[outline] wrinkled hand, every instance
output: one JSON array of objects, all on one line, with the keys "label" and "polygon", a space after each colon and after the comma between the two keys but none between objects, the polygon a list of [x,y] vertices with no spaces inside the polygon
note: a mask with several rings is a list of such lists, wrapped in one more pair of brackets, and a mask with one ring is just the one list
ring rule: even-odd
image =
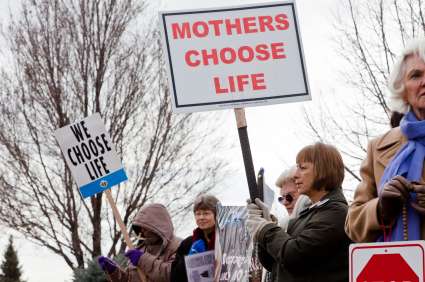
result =
[{"label": "wrinkled hand", "polygon": [[189,252],[189,255],[205,252],[207,249],[207,247],[204,241],[204,240],[201,239],[194,241]]},{"label": "wrinkled hand", "polygon": [[379,197],[378,204],[378,214],[381,218],[384,224],[387,225],[391,224],[400,213],[404,204],[406,203],[410,196],[408,191],[412,189],[412,186],[408,180],[401,176],[396,176],[393,178],[384,185],[382,192]]},{"label": "wrinkled hand", "polygon": [[110,274],[111,273],[113,273],[117,268],[118,267],[116,263],[112,260],[107,257],[103,256],[99,256],[101,257],[98,257],[98,263],[102,270],[105,271]]},{"label": "wrinkled hand", "polygon": [[[270,214],[267,207],[266,207],[262,201],[257,198],[258,199],[255,199],[256,204],[251,203],[249,202],[247,206],[248,213],[247,226],[248,231],[254,239],[256,242],[259,231],[266,225],[266,224],[271,223],[271,219]],[[264,218],[267,217],[268,219]]]},{"label": "wrinkled hand", "polygon": [[136,249],[131,249],[125,253],[125,255],[130,261],[133,266],[137,266],[141,257],[144,253],[142,250]]},{"label": "wrinkled hand", "polygon": [[411,202],[411,205],[419,214],[424,215],[425,215],[425,183],[413,183],[412,181],[412,188],[413,192],[416,192],[416,202]]}]

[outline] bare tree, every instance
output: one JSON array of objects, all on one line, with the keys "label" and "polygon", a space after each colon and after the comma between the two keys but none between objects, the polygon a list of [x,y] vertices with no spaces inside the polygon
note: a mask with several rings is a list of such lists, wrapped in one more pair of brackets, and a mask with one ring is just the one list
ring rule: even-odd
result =
[{"label": "bare tree", "polygon": [[71,268],[84,267],[87,259],[100,255],[104,246],[108,254],[116,254],[125,248],[118,228],[107,206],[103,205],[103,193],[86,200],[82,199],[53,135],[56,129],[97,112],[101,114],[118,152],[122,157],[130,181],[112,190],[125,224],[129,224],[136,211],[146,202],[155,200],[166,204],[174,215],[187,207],[197,192],[211,189],[220,179],[227,161],[207,152],[217,151],[220,146],[219,139],[211,137],[210,126],[201,126],[209,116],[198,114],[176,115],[172,113],[159,40],[158,32],[143,20],[146,16],[142,2],[133,0],[24,0],[19,15],[12,18],[4,35],[10,48],[3,59],[10,62],[2,68],[0,86],[0,223],[21,232],[26,238],[46,247],[62,257]]},{"label": "bare tree", "polygon": [[343,87],[338,88],[339,93],[327,100],[332,102],[322,103],[318,112],[311,109],[305,111],[306,123],[317,138],[337,145],[346,156],[347,170],[356,180],[360,179],[356,172],[361,160],[365,157],[367,140],[386,131],[389,127],[391,114],[388,105],[386,84],[393,64],[402,47],[411,39],[424,36],[425,26],[424,14],[425,4],[423,0],[345,0],[340,3],[340,8],[335,17],[335,49],[338,54],[345,62],[339,73],[345,83]]}]

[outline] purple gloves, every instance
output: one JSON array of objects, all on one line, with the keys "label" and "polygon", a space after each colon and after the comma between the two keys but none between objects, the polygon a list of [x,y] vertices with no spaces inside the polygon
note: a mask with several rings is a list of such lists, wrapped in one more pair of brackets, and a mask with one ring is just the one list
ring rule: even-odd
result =
[{"label": "purple gloves", "polygon": [[112,260],[107,257],[103,256],[99,256],[101,257],[98,257],[98,263],[99,265],[102,269],[103,270],[110,274],[111,273],[113,273],[117,268],[118,267],[116,263]]},{"label": "purple gloves", "polygon": [[207,247],[204,241],[205,240],[199,239],[194,242],[193,243],[189,252],[189,255],[205,252],[207,249]]},{"label": "purple gloves", "polygon": [[131,249],[125,253],[125,255],[131,262],[134,266],[137,266],[141,256],[142,256],[144,252],[138,249]]}]

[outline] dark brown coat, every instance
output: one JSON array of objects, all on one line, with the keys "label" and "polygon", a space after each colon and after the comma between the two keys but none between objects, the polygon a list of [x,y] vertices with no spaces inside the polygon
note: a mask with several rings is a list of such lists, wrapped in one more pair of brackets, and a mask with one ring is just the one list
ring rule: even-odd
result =
[{"label": "dark brown coat", "polygon": [[[138,267],[147,278],[147,282],[169,282],[170,278],[171,264],[174,259],[180,240],[175,237],[174,230],[170,215],[164,206],[160,204],[150,204],[143,207],[139,212],[133,221],[133,225],[137,225],[154,232],[162,238],[162,243],[158,245],[141,246],[144,253],[139,261]],[[126,269],[119,269],[110,275],[110,281],[115,282],[141,282],[137,273],[136,267],[135,267],[129,263]]]}]

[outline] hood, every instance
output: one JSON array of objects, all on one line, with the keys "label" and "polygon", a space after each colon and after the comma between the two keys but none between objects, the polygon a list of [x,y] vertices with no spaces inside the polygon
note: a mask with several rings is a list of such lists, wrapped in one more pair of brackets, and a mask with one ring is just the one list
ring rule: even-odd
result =
[{"label": "hood", "polygon": [[163,243],[165,246],[173,239],[174,235],[174,230],[172,221],[170,216],[166,208],[161,204],[153,203],[155,204],[149,204],[142,207],[134,219],[132,224],[144,228],[148,229],[155,233],[163,239]]}]

